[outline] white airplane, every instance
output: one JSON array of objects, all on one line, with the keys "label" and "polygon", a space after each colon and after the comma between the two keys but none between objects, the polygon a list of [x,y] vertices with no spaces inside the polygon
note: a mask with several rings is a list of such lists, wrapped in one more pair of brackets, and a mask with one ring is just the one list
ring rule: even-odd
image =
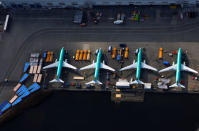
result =
[{"label": "white airplane", "polygon": [[137,57],[137,62],[135,62],[135,60],[132,62],[134,63],[121,69],[120,70],[120,71],[132,69],[136,69],[136,80],[130,83],[131,84],[144,84],[141,80],[140,82],[140,78],[141,68],[147,69],[155,71],[157,71],[157,69],[153,67],[146,64],[144,60],[144,62],[141,62],[141,59],[142,51],[140,47],[139,50]]},{"label": "white airplane", "polygon": [[47,66],[43,67],[43,69],[53,68],[57,67],[57,69],[56,78],[50,81],[50,83],[56,82],[63,83],[64,83],[64,81],[60,79],[61,71],[62,67],[69,68],[76,70],[77,68],[68,63],[66,59],[65,61],[63,60],[64,56],[64,48],[62,48],[60,52],[59,62],[58,60],[57,62],[57,58],[55,62],[56,63],[53,63]]},{"label": "white airplane", "polygon": [[181,64],[181,48],[179,48],[178,53],[177,60],[177,64],[174,64],[174,61],[173,64],[173,65],[164,69],[163,69],[158,72],[162,73],[160,72],[172,71],[176,71],[176,83],[168,87],[180,87],[185,88],[185,86],[181,84],[180,83],[180,72],[183,71],[191,72],[197,74],[198,72],[186,66],[185,67],[185,63],[183,64]]},{"label": "white airplane", "polygon": [[87,66],[80,68],[80,72],[82,70],[91,69],[95,69],[94,80],[93,80],[89,82],[85,84],[87,85],[91,85],[96,84],[101,85],[102,84],[98,79],[99,75],[99,71],[101,68],[109,70],[114,72],[116,70],[106,65],[105,65],[104,60],[102,64],[101,61],[102,52],[100,48],[97,56],[97,60],[95,63],[93,60],[93,64],[91,64]]}]

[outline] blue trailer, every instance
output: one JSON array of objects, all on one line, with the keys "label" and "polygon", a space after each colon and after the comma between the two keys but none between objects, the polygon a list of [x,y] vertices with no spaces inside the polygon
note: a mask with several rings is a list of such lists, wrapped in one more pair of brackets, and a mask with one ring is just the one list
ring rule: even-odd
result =
[{"label": "blue trailer", "polygon": [[24,74],[26,72],[30,65],[29,62],[26,62],[24,68]]},{"label": "blue trailer", "polygon": [[8,104],[8,101],[4,101],[0,106],[0,110],[2,110],[3,107],[7,104]]},{"label": "blue trailer", "polygon": [[28,90],[22,94],[20,98],[23,98],[29,95],[30,93]]},{"label": "blue trailer", "polygon": [[39,89],[40,87],[41,86],[36,83],[32,84],[28,89],[30,92],[31,93]]},{"label": "blue trailer", "polygon": [[47,56],[47,52],[45,51],[43,54],[43,56],[44,60],[45,60]]},{"label": "blue trailer", "polygon": [[29,91],[35,87],[40,86],[36,83],[32,84],[28,89]]},{"label": "blue trailer", "polygon": [[11,107],[11,105],[12,104],[8,103],[1,109],[1,112],[3,112]]},{"label": "blue trailer", "polygon": [[118,62],[120,59],[120,55],[118,53],[117,58]]},{"label": "blue trailer", "polygon": [[65,87],[68,87],[69,85],[69,83],[67,82],[65,82]]},{"label": "blue trailer", "polygon": [[27,92],[28,90],[25,86],[24,88],[20,93],[19,91],[18,96],[20,96]]},{"label": "blue trailer", "polygon": [[19,97],[19,98],[16,99],[12,104],[12,106],[14,106],[23,100]]},{"label": "blue trailer", "polygon": [[163,64],[167,66],[169,66],[169,62],[167,61],[163,61]]},{"label": "blue trailer", "polygon": [[20,92],[25,92],[22,90],[26,90],[26,86],[24,85],[22,85],[18,90],[16,93],[19,97],[21,95],[18,95],[22,93]]},{"label": "blue trailer", "polygon": [[20,82],[20,83],[24,82],[28,77],[29,76],[26,72],[21,79]]},{"label": "blue trailer", "polygon": [[40,86],[39,85],[35,87],[31,90],[30,89],[30,93],[34,92],[39,89],[40,89]]}]

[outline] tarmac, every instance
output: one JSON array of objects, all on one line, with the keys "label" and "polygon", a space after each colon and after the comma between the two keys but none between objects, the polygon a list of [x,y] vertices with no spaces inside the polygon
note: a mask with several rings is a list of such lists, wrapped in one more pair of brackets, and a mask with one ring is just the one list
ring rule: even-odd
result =
[{"label": "tarmac", "polygon": [[[122,43],[126,43],[130,50],[129,59],[125,61],[124,66],[130,64],[135,59],[134,50],[140,47],[145,48],[146,63],[159,69],[164,68],[163,64],[157,62],[159,48],[161,47],[168,52],[170,51],[177,50],[180,46],[184,51],[187,50],[188,66],[196,70],[199,70],[197,66],[199,62],[197,58],[198,54],[198,43],[199,39],[198,34],[198,29],[199,25],[198,18],[192,19],[186,18],[182,21],[173,17],[162,17],[162,15],[157,15],[156,11],[151,11],[156,14],[151,14],[151,18],[145,21],[137,23],[128,21],[127,24],[119,26],[111,24],[113,20],[109,20],[109,16],[114,18],[115,12],[119,12],[116,8],[109,11],[102,9],[108,12],[107,14],[103,16],[102,20],[97,26],[90,22],[87,27],[81,27],[72,23],[72,15],[75,10],[66,10],[58,16],[59,10],[53,10],[47,13],[43,13],[40,11],[19,11],[11,12],[12,18],[7,32],[1,33],[0,46],[0,60],[2,64],[0,64],[0,80],[2,83],[6,77],[10,83],[17,83],[22,75],[23,66],[28,59],[31,52],[42,52],[45,50],[51,50],[55,52],[55,59],[58,55],[58,53],[62,47],[69,51],[69,63],[76,65],[79,67],[89,64],[89,62],[76,62],[71,59],[77,49],[91,49],[92,53],[98,48],[102,48],[108,59],[107,64],[118,70],[120,69],[120,64],[115,60],[110,60],[111,55],[106,54],[108,45],[112,45],[114,47],[118,47],[118,44]],[[198,88],[196,86],[199,82],[191,80],[191,74],[186,73],[182,73],[182,79],[186,82],[185,87],[193,87],[197,92]],[[0,90],[0,102],[13,96],[9,92],[13,87],[2,86]],[[148,71],[142,71],[141,78],[145,82],[149,82],[153,80],[156,75],[152,72]],[[123,75],[119,73],[119,77],[124,77],[128,79],[135,76],[135,72],[131,71]],[[176,61],[176,57],[170,58],[165,53],[165,60],[170,61]],[[175,80],[175,73],[164,74],[172,77],[172,84]],[[90,74],[86,80],[92,79],[92,75]],[[93,55],[91,60],[95,60],[95,56]],[[70,78],[68,76],[66,73],[66,78]],[[187,91],[192,90],[188,88]],[[65,73],[63,71],[64,76],[65,78]],[[94,71],[90,71],[92,74]]]},{"label": "tarmac", "polygon": [[[116,69],[117,79],[114,79],[112,75],[113,73],[108,71],[110,78],[111,85],[115,85],[116,81],[120,78],[127,79],[129,82],[131,78],[135,78],[135,74],[136,74],[135,70],[131,70],[127,71],[119,72],[119,68],[132,64],[133,60],[137,61],[137,57],[134,53],[136,49],[140,48],[144,48],[142,56],[146,63],[160,70],[167,67],[163,63],[163,61],[168,61],[171,66],[173,62],[177,63],[177,54],[171,57],[167,54],[176,50],[180,47],[182,48],[185,55],[182,59],[185,61],[186,65],[196,70],[199,70],[197,64],[199,60],[197,60],[197,53],[192,51],[194,47],[195,48],[199,48],[198,47],[197,43],[190,43],[192,48],[189,49],[187,43],[167,43],[163,44],[152,42],[154,43],[144,42],[126,42],[129,49],[129,58],[124,60],[124,64],[122,64],[115,59],[113,60],[110,53],[107,52],[109,44],[119,49],[120,42],[111,42],[107,43],[101,42],[79,42],[71,44],[74,46],[71,48],[63,45],[63,47],[67,48],[68,54],[66,58],[70,64],[74,65],[78,68],[91,64],[92,62],[96,60],[95,50],[101,48],[102,48],[103,52],[102,62],[104,60],[106,64],[115,69]],[[94,69],[87,70],[79,72],[80,71],[75,71],[68,69],[63,69],[62,75],[62,79],[67,82],[72,83],[72,82],[77,83],[81,83],[83,87],[85,82],[93,80],[94,73]],[[162,74],[167,78],[171,79],[171,83],[175,83],[175,72],[168,72],[160,74],[147,70],[142,69],[141,74],[141,80],[147,83],[154,82],[155,78],[158,77],[160,78]],[[194,74],[183,72],[181,74],[181,78],[185,83],[185,87],[189,87],[185,89],[176,90],[178,91],[189,92],[195,91],[199,91],[198,85],[199,81],[195,80],[192,80],[192,76],[196,76]],[[82,50],[91,50],[92,55],[91,56],[91,61],[76,61],[72,58],[75,54],[77,49]],[[106,83],[107,70],[100,70],[100,75],[99,79],[104,83]],[[48,80],[53,79],[54,75],[49,75],[50,74],[56,74],[56,68],[46,72],[48,73]],[[163,48],[166,53],[163,53],[163,60],[158,59],[159,47]],[[81,76],[86,77],[84,81],[78,81],[73,80],[73,76]],[[54,54],[54,59],[58,58],[61,47],[56,50],[49,50],[54,51],[55,55]],[[155,90],[160,91],[160,89],[158,89],[156,83]],[[79,44],[82,47],[78,47]]]}]

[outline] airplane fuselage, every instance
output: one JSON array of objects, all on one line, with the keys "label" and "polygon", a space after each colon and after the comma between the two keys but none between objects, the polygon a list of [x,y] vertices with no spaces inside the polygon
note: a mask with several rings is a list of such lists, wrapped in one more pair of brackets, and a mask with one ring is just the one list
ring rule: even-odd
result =
[{"label": "airplane fuselage", "polygon": [[141,59],[142,51],[140,47],[139,49],[137,58],[137,62],[136,75],[136,80],[139,80],[140,78],[141,64]]},{"label": "airplane fuselage", "polygon": [[63,62],[64,52],[64,48],[62,48],[60,53],[58,66],[56,75],[56,79],[59,79],[60,78],[62,66]]},{"label": "airplane fuselage", "polygon": [[177,63],[176,76],[176,83],[179,83],[180,82],[180,78],[181,66],[181,48],[179,48],[178,53],[177,59]]},{"label": "airplane fuselage", "polygon": [[94,77],[95,80],[98,80],[99,72],[100,67],[101,63],[101,49],[99,49],[99,52],[98,52],[96,65]]}]

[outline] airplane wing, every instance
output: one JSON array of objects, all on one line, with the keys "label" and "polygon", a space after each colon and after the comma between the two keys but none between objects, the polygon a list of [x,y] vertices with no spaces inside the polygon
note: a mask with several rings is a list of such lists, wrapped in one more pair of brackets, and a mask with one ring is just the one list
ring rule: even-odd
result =
[{"label": "airplane wing", "polygon": [[198,72],[197,71],[190,68],[182,64],[181,65],[181,70],[184,71],[195,73],[197,74]]},{"label": "airplane wing", "polygon": [[172,71],[176,70],[176,68],[177,64],[174,65],[169,67],[168,67],[159,71],[160,72]]},{"label": "airplane wing", "polygon": [[42,68],[45,69],[51,68],[58,67],[59,62],[58,61],[56,62],[51,64],[44,67]]},{"label": "airplane wing", "polygon": [[63,62],[62,66],[68,68],[70,68],[76,70],[77,68],[70,64],[64,61]]},{"label": "airplane wing", "polygon": [[82,70],[91,69],[96,67],[96,63],[93,63],[93,64],[80,68],[80,72]]},{"label": "airplane wing", "polygon": [[151,66],[147,65],[147,64],[142,62],[141,64],[141,68],[147,69],[155,71],[157,71],[157,69]]},{"label": "airplane wing", "polygon": [[103,63],[102,62],[100,68],[106,69],[111,71],[115,72],[115,69],[112,68],[108,66]]},{"label": "airplane wing", "polygon": [[126,70],[134,68],[137,68],[137,62],[134,63],[130,65],[120,69],[120,71]]}]

